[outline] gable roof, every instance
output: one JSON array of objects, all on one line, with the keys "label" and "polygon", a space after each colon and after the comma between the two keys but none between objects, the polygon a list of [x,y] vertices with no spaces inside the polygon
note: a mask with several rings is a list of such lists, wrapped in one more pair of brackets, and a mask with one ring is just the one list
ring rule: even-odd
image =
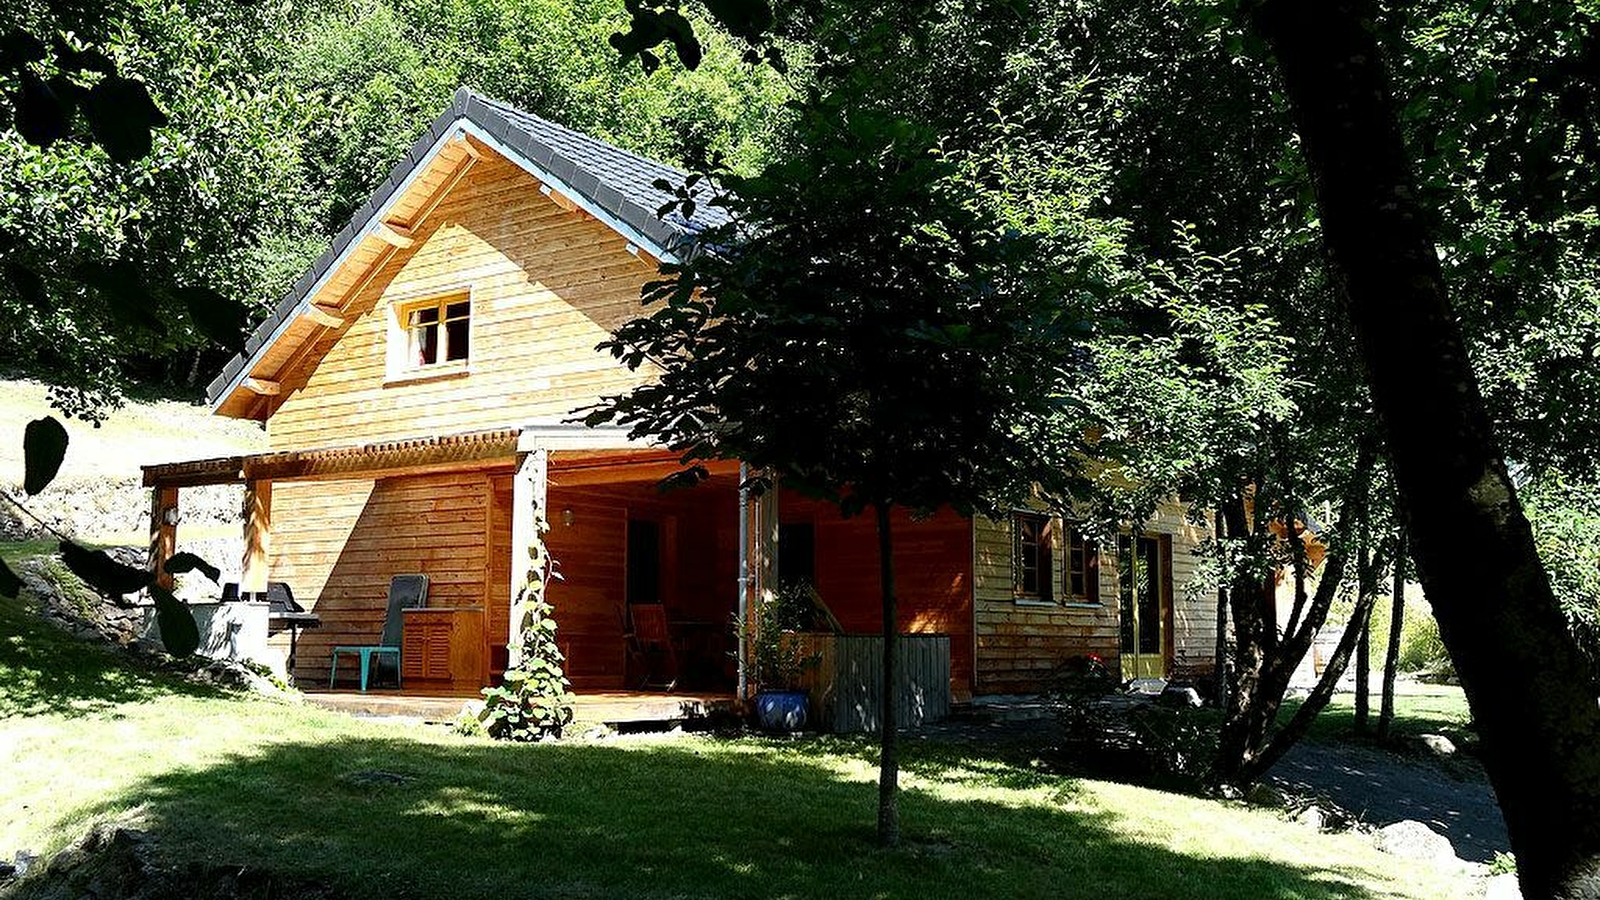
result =
[{"label": "gable roof", "polygon": [[501,102],[492,100],[463,87],[456,91],[451,102],[404,155],[318,259],[295,282],[268,317],[253,330],[240,351],[207,386],[207,402],[214,411],[242,385],[264,353],[309,306],[312,298],[365,238],[376,234],[385,216],[421,172],[451,140],[470,135],[532,174],[548,192],[554,191],[628,240],[660,259],[676,258],[685,238],[729,221],[724,209],[700,202],[689,220],[674,210],[662,218],[655,211],[675,197],[652,185],[659,178],[677,186],[688,176],[684,171],[645,158]]}]

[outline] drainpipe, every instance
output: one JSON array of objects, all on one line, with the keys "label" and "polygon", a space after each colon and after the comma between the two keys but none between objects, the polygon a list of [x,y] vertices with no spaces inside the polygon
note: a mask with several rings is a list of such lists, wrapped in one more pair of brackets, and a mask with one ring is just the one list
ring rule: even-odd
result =
[{"label": "drainpipe", "polygon": [[747,660],[750,562],[749,557],[749,491],[747,486],[748,468],[746,464],[741,463],[739,472],[738,505],[739,523],[738,554],[738,598],[737,605],[739,628],[737,647],[737,693],[740,703],[744,701],[748,693]]}]

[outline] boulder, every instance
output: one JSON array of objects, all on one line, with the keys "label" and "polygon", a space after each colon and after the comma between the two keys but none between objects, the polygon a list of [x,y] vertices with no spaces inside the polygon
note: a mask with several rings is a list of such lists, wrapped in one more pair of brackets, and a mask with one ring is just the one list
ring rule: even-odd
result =
[{"label": "boulder", "polygon": [[1320,831],[1326,827],[1327,817],[1322,809],[1313,803],[1294,816],[1294,821],[1304,826]]},{"label": "boulder", "polygon": [[1419,739],[1426,749],[1431,753],[1437,756],[1447,758],[1455,755],[1457,751],[1455,744],[1447,737],[1437,734],[1421,734]]},{"label": "boulder", "polygon": [[1375,835],[1374,842],[1379,849],[1402,858],[1440,862],[1457,862],[1454,849],[1449,839],[1435,831],[1424,823],[1413,820],[1403,820],[1378,829]]}]

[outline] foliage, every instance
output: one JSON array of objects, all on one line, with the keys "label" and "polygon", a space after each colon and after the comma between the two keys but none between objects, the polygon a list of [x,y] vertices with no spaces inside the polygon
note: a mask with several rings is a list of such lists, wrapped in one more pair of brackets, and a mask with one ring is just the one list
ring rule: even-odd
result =
[{"label": "foliage", "polygon": [[1099,696],[1078,696],[1063,704],[1060,720],[1067,764],[1119,780],[1193,792],[1210,785],[1217,756],[1219,717],[1215,711],[1163,706],[1154,702],[1124,702]]},{"label": "foliage", "polygon": [[518,636],[512,650],[516,662],[503,673],[501,685],[483,689],[484,706],[478,718],[489,737],[518,741],[537,741],[561,736],[563,729],[572,722],[574,697],[564,670],[564,657],[557,643],[554,610],[547,597],[547,588],[555,567],[542,538],[549,526],[536,506],[533,512],[535,538],[528,550],[529,562],[513,608],[518,620]]},{"label": "foliage", "polygon": [[1551,578],[1553,588],[1574,633],[1585,652],[1600,685],[1600,484],[1580,482],[1556,472],[1549,472],[1524,486],[1521,496],[1538,544],[1540,555]]},{"label": "foliage", "polygon": [[1102,697],[1115,692],[1120,685],[1120,679],[1097,654],[1071,656],[1055,669],[1046,680],[1045,696],[1084,700]]},{"label": "foliage", "polygon": [[[806,582],[790,582],[779,585],[778,589],[759,603],[753,627],[749,629],[754,681],[759,691],[781,691],[798,689],[807,669],[815,667],[819,659],[818,654],[807,654],[796,640],[797,633],[812,628],[815,589]],[[743,635],[747,629],[739,628]]]},{"label": "foliage", "polygon": [[[93,9],[91,29],[53,5],[23,3],[0,12],[0,34],[18,28],[44,42],[52,58],[25,64],[29,75],[0,64],[0,358],[58,386],[54,401],[68,414],[96,417],[137,380],[188,388],[242,346],[243,329],[269,310],[463,83],[649,156],[684,164],[720,156],[742,171],[759,164],[784,118],[779,108],[786,89],[777,75],[745,69],[725,41],[710,41],[700,71],[644,74],[615,66],[602,38],[619,19],[610,2],[490,0],[299,0],[282,4],[230,4],[216,9],[164,0],[128,0]],[[58,54],[115,68],[113,75],[81,72],[85,91],[123,76],[144,86],[167,122],[148,131],[152,152],[115,160],[83,128],[63,140],[40,142],[14,128],[23,80],[55,85]]]}]

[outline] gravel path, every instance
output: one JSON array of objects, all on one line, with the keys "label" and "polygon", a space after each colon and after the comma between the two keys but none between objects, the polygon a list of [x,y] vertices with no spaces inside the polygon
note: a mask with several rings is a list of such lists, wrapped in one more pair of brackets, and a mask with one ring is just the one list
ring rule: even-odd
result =
[{"label": "gravel path", "polygon": [[1441,764],[1431,759],[1415,759],[1354,744],[1304,741],[1291,750],[1268,776],[1281,788],[1293,794],[1322,796],[1369,824],[1378,827],[1409,819],[1423,822],[1450,839],[1457,856],[1466,861],[1491,862],[1496,851],[1510,851],[1504,822],[1492,791],[1479,768],[1469,762]]}]

